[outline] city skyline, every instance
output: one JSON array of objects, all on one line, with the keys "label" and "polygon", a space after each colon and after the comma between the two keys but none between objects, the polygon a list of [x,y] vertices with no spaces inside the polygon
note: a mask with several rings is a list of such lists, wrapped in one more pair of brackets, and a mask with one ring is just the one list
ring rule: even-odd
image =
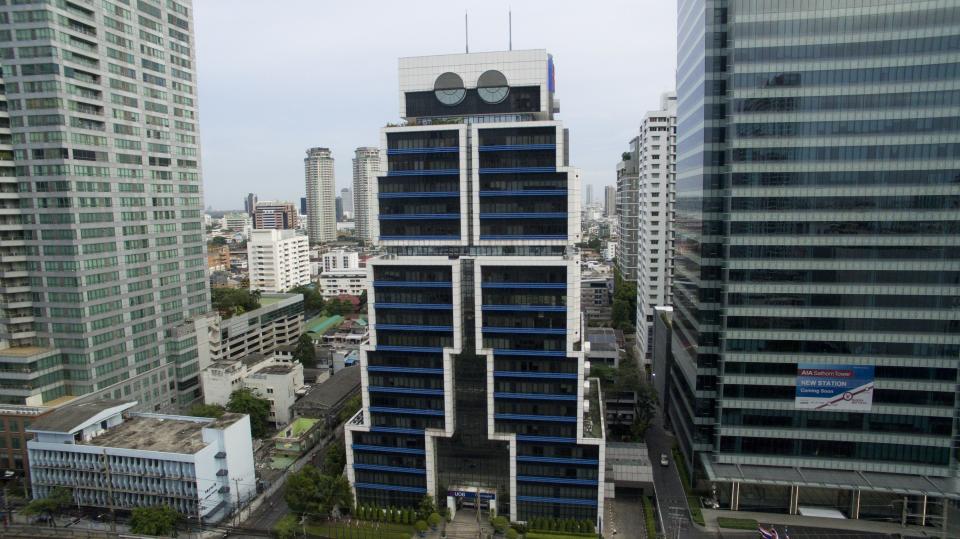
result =
[{"label": "city skyline", "polygon": [[[464,52],[463,17],[465,7],[470,13],[470,52],[508,49],[507,1],[449,5],[433,1],[422,7],[436,23],[429,31],[407,34],[401,42],[390,44],[363,36],[386,35],[417,23],[419,17],[399,4],[376,4],[378,17],[369,18],[370,2],[344,4],[294,3],[276,12],[248,7],[246,2],[204,2],[195,4],[200,101],[204,120],[202,136],[206,204],[218,210],[242,209],[236,191],[257,193],[261,199],[298,201],[303,195],[302,149],[317,146],[330,147],[336,162],[337,191],[351,186],[353,150],[360,146],[379,146],[379,127],[399,120],[397,114],[396,57]],[[581,167],[584,185],[594,185],[596,194],[616,181],[612,168],[619,159],[623,142],[631,137],[647,109],[674,80],[675,6],[668,2],[611,2],[601,11],[587,6],[528,2],[513,6],[513,49],[547,48],[557,58],[558,96],[566,125],[572,130],[570,159]],[[276,88],[272,78],[250,78],[251,64],[269,65],[283,74],[284,100],[273,99]],[[324,70],[297,69],[319,51],[324,51]],[[316,21],[343,21],[321,33],[310,29]],[[565,29],[575,29],[585,39],[568,42]],[[649,54],[639,63],[634,52],[642,47]],[[638,68],[627,70],[620,66],[633,61]],[[262,35],[254,41],[243,36]]]}]

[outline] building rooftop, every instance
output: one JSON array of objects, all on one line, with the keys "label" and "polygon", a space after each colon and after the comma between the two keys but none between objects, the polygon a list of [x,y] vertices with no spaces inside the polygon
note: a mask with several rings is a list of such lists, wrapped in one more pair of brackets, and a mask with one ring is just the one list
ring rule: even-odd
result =
[{"label": "building rooftop", "polygon": [[[84,445],[173,453],[194,454],[207,445],[202,438],[202,429],[212,425],[208,422],[173,418],[134,415],[114,427],[108,429],[101,434],[84,443]],[[229,414],[233,416],[242,416],[238,414]]]},{"label": "building rooftop", "polygon": [[100,400],[89,402],[62,406],[52,412],[41,417],[31,424],[30,431],[69,433],[75,430],[98,415],[115,408],[117,413],[136,405],[136,401],[109,400]]},{"label": "building rooftop", "polygon": [[277,375],[287,374],[293,371],[293,365],[290,364],[286,365],[275,365],[263,368],[252,374],[254,376],[260,374],[268,375],[279,374]]},{"label": "building rooftop", "polygon": [[43,354],[57,352],[57,349],[51,348],[32,346],[24,346],[20,347],[11,347],[0,350],[0,357],[25,358]]},{"label": "building rooftop", "polygon": [[360,385],[360,366],[345,367],[321,384],[313,386],[311,390],[293,406],[299,408],[303,407],[312,408],[333,408],[358,389]]}]

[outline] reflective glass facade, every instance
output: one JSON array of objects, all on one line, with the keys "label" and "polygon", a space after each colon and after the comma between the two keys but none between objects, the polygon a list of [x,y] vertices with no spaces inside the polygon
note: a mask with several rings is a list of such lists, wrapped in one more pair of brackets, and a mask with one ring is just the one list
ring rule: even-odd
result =
[{"label": "reflective glass facade", "polygon": [[[958,498],[957,401],[960,287],[960,116],[956,96],[960,83],[960,11],[955,2],[872,0],[680,0],[678,23],[678,133],[673,344],[674,362],[669,395],[670,420],[687,457],[708,479],[723,480],[731,464],[760,474],[763,466],[836,471],[822,476],[821,486],[849,488],[844,471],[875,473],[899,487],[919,475],[930,479],[916,492]],[[873,366],[875,385],[868,409],[836,411],[802,409],[795,403],[798,365]]]}]

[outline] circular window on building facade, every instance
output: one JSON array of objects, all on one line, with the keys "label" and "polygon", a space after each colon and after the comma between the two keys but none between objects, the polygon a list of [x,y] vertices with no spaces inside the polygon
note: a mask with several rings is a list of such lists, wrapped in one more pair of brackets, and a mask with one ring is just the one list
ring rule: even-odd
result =
[{"label": "circular window on building facade", "polygon": [[443,105],[453,106],[458,104],[464,99],[466,92],[462,78],[456,74],[451,72],[445,72],[438,77],[435,82],[435,96]]},{"label": "circular window on building facade", "polygon": [[496,104],[505,100],[509,92],[506,76],[496,70],[488,70],[482,74],[478,80],[477,87],[479,95],[483,101],[489,104]]}]

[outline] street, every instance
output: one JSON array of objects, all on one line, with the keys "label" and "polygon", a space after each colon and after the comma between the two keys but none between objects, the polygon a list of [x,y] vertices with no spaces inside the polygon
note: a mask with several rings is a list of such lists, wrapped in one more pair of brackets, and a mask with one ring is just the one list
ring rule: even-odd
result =
[{"label": "street", "polygon": [[[673,443],[671,436],[662,428],[661,420],[657,419],[647,430],[646,439],[649,457],[652,463],[654,484],[657,497],[657,505],[655,511],[658,521],[662,521],[664,526],[664,536],[668,538],[711,538],[719,536],[714,533],[704,532],[695,527],[690,520],[686,497],[671,450]],[[666,454],[669,459],[669,466],[660,466],[660,454]]]}]

